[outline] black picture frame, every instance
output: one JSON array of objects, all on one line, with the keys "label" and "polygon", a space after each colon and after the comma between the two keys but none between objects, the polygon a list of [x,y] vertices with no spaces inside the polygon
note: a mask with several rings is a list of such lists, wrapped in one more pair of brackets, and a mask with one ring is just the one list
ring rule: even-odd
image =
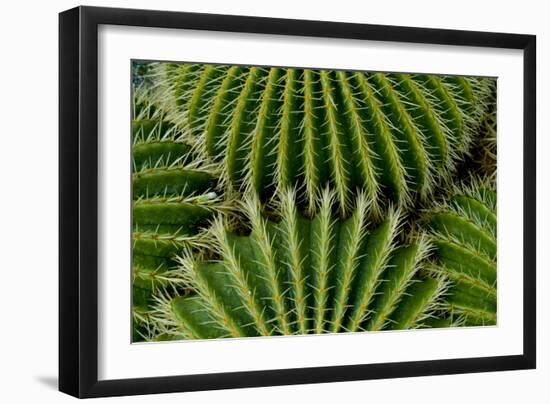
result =
[{"label": "black picture frame", "polygon": [[[526,369],[533,369],[536,365],[536,215],[536,36],[528,35],[312,21],[176,12],[88,7],[77,7],[59,14],[59,203],[59,390],[77,397],[96,397],[313,383]],[[98,28],[100,24],[252,33],[434,44],[516,49],[523,50],[524,70],[523,109],[524,174],[523,285],[523,351],[521,355],[390,363],[194,375],[98,381],[98,364],[98,144],[97,139],[98,121]]]}]

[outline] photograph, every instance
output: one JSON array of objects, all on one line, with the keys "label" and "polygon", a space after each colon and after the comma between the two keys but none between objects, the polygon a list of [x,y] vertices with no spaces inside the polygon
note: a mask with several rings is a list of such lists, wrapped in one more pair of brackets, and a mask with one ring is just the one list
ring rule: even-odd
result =
[{"label": "photograph", "polygon": [[497,326],[497,77],[276,66],[240,65],[135,59],[130,61],[131,123],[131,144],[131,267],[118,270],[131,271],[132,289],[132,343],[235,338],[414,330],[430,328]]}]

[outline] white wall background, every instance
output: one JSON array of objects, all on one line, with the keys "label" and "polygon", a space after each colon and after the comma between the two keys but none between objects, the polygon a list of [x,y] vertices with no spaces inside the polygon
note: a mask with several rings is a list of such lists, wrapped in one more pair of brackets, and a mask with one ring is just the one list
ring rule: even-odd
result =
[{"label": "white wall background", "polygon": [[[1,57],[0,66],[0,180],[2,197],[0,201],[1,276],[0,293],[0,400],[7,403],[33,402],[50,403],[69,402],[71,398],[57,392],[57,16],[58,12],[80,4],[73,1],[59,0],[54,3],[22,0],[3,3],[0,30]],[[108,401],[135,403],[175,403],[184,400],[188,403],[234,402],[245,403],[277,403],[304,401],[326,403],[348,400],[419,403],[514,402],[527,399],[528,403],[547,403],[550,399],[550,348],[550,326],[547,321],[550,304],[550,274],[545,270],[550,260],[550,237],[544,230],[550,223],[549,213],[545,208],[550,202],[547,174],[550,170],[550,162],[543,151],[550,146],[550,139],[542,134],[550,132],[550,124],[546,119],[550,101],[544,94],[550,90],[550,78],[542,72],[550,72],[550,28],[545,1],[525,0],[515,2],[466,0],[445,3],[437,0],[368,1],[340,0],[334,2],[283,0],[268,2],[253,0],[204,0],[191,4],[179,1],[158,0],[154,2],[109,0],[91,1],[88,5],[142,8],[327,20],[442,28],[529,33],[538,35],[538,197],[538,366],[538,370],[312,385],[119,398]]]}]

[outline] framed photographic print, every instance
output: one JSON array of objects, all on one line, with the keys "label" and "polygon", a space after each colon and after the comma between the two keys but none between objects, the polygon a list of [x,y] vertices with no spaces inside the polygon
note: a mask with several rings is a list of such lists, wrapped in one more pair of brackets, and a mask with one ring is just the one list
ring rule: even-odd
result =
[{"label": "framed photographic print", "polygon": [[78,397],[92,397],[535,368],[535,36],[525,35],[157,11],[80,7],[60,13],[60,390]]}]

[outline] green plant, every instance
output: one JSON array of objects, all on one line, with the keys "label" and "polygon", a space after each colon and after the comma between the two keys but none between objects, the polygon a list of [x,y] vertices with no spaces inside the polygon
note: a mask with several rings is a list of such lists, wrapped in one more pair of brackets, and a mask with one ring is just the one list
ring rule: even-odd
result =
[{"label": "green plant", "polygon": [[[145,80],[134,80],[140,86],[134,91],[132,192],[133,196],[133,293],[134,341],[191,338],[208,338],[326,333],[336,332],[496,324],[496,80],[486,78],[191,64],[151,63],[144,67]],[[477,174],[488,180],[468,179]],[[458,187],[456,181],[470,185]]]},{"label": "green plant", "polygon": [[446,311],[454,321],[467,325],[496,325],[497,291],[497,249],[496,239],[497,235],[496,194],[494,181],[472,179],[465,185],[454,188],[450,196],[443,205],[431,211],[426,218],[428,227],[431,234],[430,241],[434,248],[435,262],[431,272],[442,274],[452,282],[446,300]]},{"label": "green plant", "polygon": [[484,115],[491,91],[492,79],[391,73],[371,73],[285,68],[271,68],[190,64],[160,64],[152,69],[156,82],[155,99],[170,120],[185,132],[201,159],[216,162],[220,167],[222,181],[231,188],[241,190],[251,189],[259,195],[261,200],[268,200],[279,188],[296,187],[298,199],[311,218],[317,211],[321,200],[321,190],[328,185],[334,189],[341,216],[346,217],[354,208],[357,190],[364,192],[368,201],[368,216],[381,219],[390,204],[408,208],[418,197],[425,201],[441,182],[450,178],[457,160],[466,153]]},{"label": "green plant", "polygon": [[215,191],[217,173],[213,167],[198,162],[193,158],[190,145],[186,143],[177,127],[172,123],[166,120],[162,113],[152,105],[148,93],[140,88],[136,90],[134,97],[134,119],[132,123],[132,155],[133,159],[132,180],[132,220],[133,314],[136,325],[134,339],[148,338],[151,334],[147,327],[149,314],[154,301],[153,296],[160,290],[171,289],[176,292],[183,286],[180,273],[175,269],[177,263],[175,259],[184,247],[197,249],[203,245],[202,233],[214,213],[225,212],[231,209],[229,202],[221,198]]},{"label": "green plant", "polygon": [[479,134],[472,148],[477,151],[473,156],[473,160],[479,162],[481,175],[489,176],[496,180],[497,168],[497,116],[496,93],[496,81],[492,86],[492,95],[489,100],[488,107],[484,115],[480,129]]},{"label": "green plant", "polygon": [[356,207],[348,219],[343,220],[334,215],[336,197],[332,191],[323,190],[318,214],[310,220],[297,211],[295,191],[285,191],[275,212],[267,219],[256,196],[252,193],[245,198],[242,207],[246,214],[248,234],[240,234],[227,229],[235,226],[218,217],[208,231],[211,249],[198,256],[184,250],[180,261],[180,270],[191,293],[181,296],[159,295],[153,322],[158,334],[178,338],[208,338],[317,333],[388,329],[405,329],[425,326],[426,321],[441,304],[447,283],[441,275],[432,276],[421,269],[429,250],[427,239],[421,238],[414,244],[408,245],[398,243],[400,213],[392,208],[383,222],[376,226],[369,225],[367,218],[368,199],[364,193],[358,193]]}]

